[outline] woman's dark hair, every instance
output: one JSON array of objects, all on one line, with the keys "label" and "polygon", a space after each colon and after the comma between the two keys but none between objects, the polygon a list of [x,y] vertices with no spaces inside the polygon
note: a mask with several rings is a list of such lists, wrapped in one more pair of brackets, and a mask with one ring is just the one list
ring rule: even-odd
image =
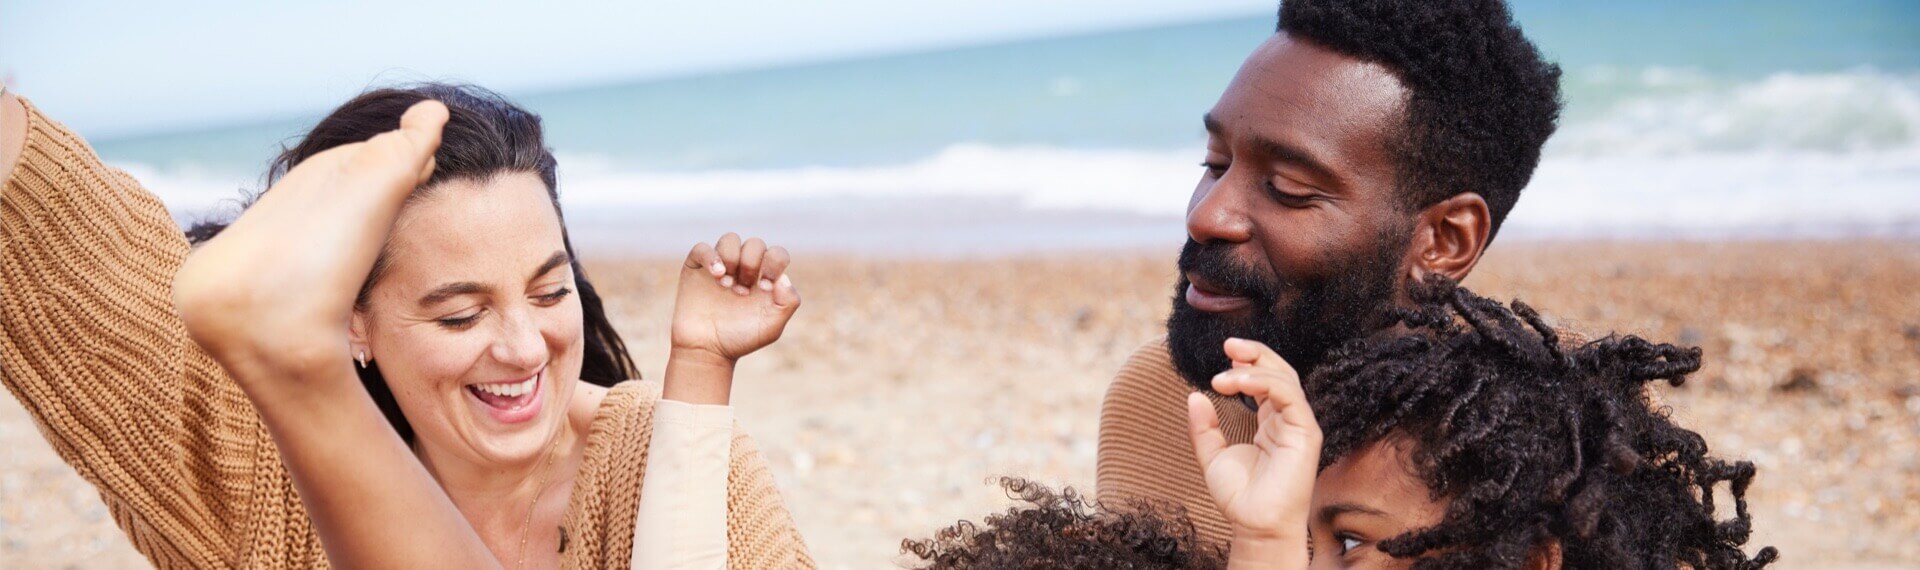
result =
[{"label": "woman's dark hair", "polygon": [[1024,479],[1002,477],[997,482],[1017,504],[1001,514],[986,516],[982,526],[965,520],[938,531],[931,539],[902,541],[902,551],[918,559],[918,569],[1064,568],[1205,569],[1225,568],[1225,557],[1218,549],[1202,545],[1191,522],[1179,507],[1143,502],[1130,503],[1122,509],[1105,510],[1090,504],[1071,488],[1058,491]]},{"label": "woman's dark hair", "polygon": [[[1415,568],[1489,568],[1518,566],[1546,545],[1557,541],[1566,568],[1759,568],[1774,561],[1778,552],[1769,546],[1750,559],[1742,549],[1752,530],[1745,495],[1755,473],[1753,463],[1712,458],[1701,435],[1674,424],[1668,409],[1651,402],[1647,385],[1661,379],[1676,387],[1701,366],[1701,349],[1614,335],[1569,347],[1532,307],[1516,300],[1509,308],[1440,278],[1413,287],[1414,307],[1394,310],[1396,332],[1350,342],[1335,350],[1304,386],[1325,434],[1321,468],[1391,437],[1411,442],[1411,464],[1436,499],[1451,499],[1441,523],[1380,542],[1379,549],[1396,557],[1424,556]],[[1716,520],[1714,488],[1727,482],[1734,505],[1734,519]]]},{"label": "woman's dark hair", "polygon": [[[561,223],[564,248],[569,255],[583,314],[585,348],[580,379],[604,387],[639,375],[626,347],[606,315],[601,299],[585,274],[567,236],[558,198],[556,160],[544,142],[540,118],[486,89],[468,85],[425,83],[406,87],[374,89],[356,97],[329,113],[293,147],[285,149],[273,162],[265,179],[269,187],[296,165],[320,152],[345,144],[365,141],[380,133],[397,129],[401,115],[415,103],[432,98],[445,104],[450,112],[430,179],[409,197],[409,201],[426,196],[442,183],[455,180],[484,181],[505,173],[530,173],[541,178]],[[409,445],[413,442],[413,430],[402,414],[376,363],[357,370],[362,382],[389,421]],[[365,306],[370,288],[384,275],[390,259],[382,252],[356,298],[356,308]],[[202,243],[226,227],[227,222],[200,222],[186,232],[192,243]]]}]

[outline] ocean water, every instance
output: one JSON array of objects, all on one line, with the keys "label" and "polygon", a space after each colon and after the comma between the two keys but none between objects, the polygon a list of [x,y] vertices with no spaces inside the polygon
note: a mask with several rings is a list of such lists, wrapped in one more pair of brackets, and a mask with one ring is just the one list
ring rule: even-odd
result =
[{"label": "ocean water", "polygon": [[[1272,13],[1234,19],[777,68],[508,95],[543,115],[562,166],[562,201],[579,240],[597,247],[674,253],[725,228],[750,231],[809,248],[952,253],[1119,247],[1173,247],[1181,238],[1180,218],[1199,172],[1205,137],[1199,122],[1248,52],[1273,32]],[[1508,222],[1505,239],[1618,236],[1736,238],[1920,235],[1920,3],[1908,0],[1612,2],[1520,0],[1514,10],[1525,31],[1565,70],[1566,111],[1537,174]],[[146,182],[185,219],[221,214],[243,190],[256,190],[267,159],[325,110],[313,116],[97,142],[101,155]]]}]

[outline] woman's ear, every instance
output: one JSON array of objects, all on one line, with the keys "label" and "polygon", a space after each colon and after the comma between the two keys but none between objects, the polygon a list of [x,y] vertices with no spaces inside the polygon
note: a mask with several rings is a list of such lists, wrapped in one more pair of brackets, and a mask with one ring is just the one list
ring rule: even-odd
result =
[{"label": "woman's ear", "polygon": [[1524,566],[1530,570],[1559,570],[1562,566],[1562,549],[1561,542],[1557,539],[1552,539],[1534,550]]},{"label": "woman's ear", "polygon": [[349,342],[350,356],[364,366],[364,362],[372,359],[371,350],[366,332],[369,326],[368,318],[362,311],[354,311],[349,323]]},{"label": "woman's ear", "polygon": [[1491,230],[1491,213],[1485,201],[1478,193],[1467,192],[1459,194],[1430,206],[1419,213],[1408,252],[1408,266],[1414,281],[1420,281],[1433,274],[1443,275],[1455,281],[1463,281],[1479,261],[1489,241]]}]

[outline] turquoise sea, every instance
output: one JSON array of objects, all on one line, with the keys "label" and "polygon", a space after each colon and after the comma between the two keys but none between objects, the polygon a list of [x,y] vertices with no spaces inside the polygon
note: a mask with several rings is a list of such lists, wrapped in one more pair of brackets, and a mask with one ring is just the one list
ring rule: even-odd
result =
[{"label": "turquoise sea", "polygon": [[[1172,247],[1180,242],[1180,216],[1198,174],[1204,136],[1198,121],[1251,49],[1273,32],[1272,13],[1239,18],[766,69],[507,94],[543,115],[562,165],[562,191],[570,222],[596,246],[671,252],[716,229],[739,228],[821,248],[961,252],[1101,247]],[[1772,237],[1920,235],[1920,2],[1880,0],[1625,1],[1521,0],[1514,11],[1526,32],[1565,69],[1566,113],[1544,161],[1504,234],[1528,237]],[[201,216],[259,184],[259,173],[275,150],[326,110],[311,115],[95,142],[104,158],[130,169],[186,218]],[[374,83],[436,76],[417,72],[369,79]]]}]

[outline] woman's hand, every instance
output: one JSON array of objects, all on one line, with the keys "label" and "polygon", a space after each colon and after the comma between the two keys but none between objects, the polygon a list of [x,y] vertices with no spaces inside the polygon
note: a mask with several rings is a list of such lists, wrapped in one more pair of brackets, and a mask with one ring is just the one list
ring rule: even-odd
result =
[{"label": "woman's hand", "polygon": [[353,302],[409,193],[430,176],[448,111],[439,101],[426,101],[412,106],[401,119],[400,128],[359,143],[342,145],[314,155],[291,170],[230,226],[189,255],[174,279],[174,299],[189,334],[244,385],[253,378],[302,380],[322,375],[353,380],[346,338]]},{"label": "woman's hand", "polygon": [[[298,164],[225,230],[190,254],[174,279],[174,299],[189,334],[236,380],[261,415],[333,567],[499,567],[494,555],[381,414],[359,382],[348,355],[347,332],[355,298],[409,193],[429,178],[448,111],[439,101],[424,101],[407,110],[398,129],[319,153]],[[393,520],[407,520],[407,533],[393,533]]]},{"label": "woman's hand", "polygon": [[724,404],[728,402],[733,366],[739,359],[778,340],[802,300],[785,272],[791,260],[785,248],[768,246],[758,238],[744,240],[730,232],[712,244],[700,243],[691,250],[682,266],[671,329],[672,348],[662,397],[701,404]]},{"label": "woman's hand", "polygon": [[1228,339],[1223,348],[1232,361],[1232,368],[1213,377],[1212,388],[1220,394],[1251,396],[1257,403],[1258,430],[1250,443],[1228,445],[1212,402],[1197,391],[1188,397],[1190,435],[1210,493],[1232,527],[1234,536],[1229,552],[1230,568],[1307,568],[1307,532],[1313,485],[1318,469],[1322,435],[1305,398],[1298,375],[1291,366],[1264,344],[1244,339]]}]

